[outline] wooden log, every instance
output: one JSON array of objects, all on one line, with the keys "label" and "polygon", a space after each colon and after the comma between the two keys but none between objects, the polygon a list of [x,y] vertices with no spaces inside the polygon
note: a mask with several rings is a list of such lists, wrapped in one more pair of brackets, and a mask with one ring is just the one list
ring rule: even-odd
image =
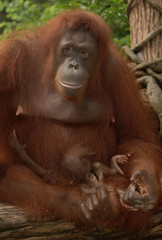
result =
[{"label": "wooden log", "polygon": [[120,231],[113,231],[109,229],[102,229],[97,227],[85,229],[80,229],[76,227],[74,223],[68,222],[62,220],[54,221],[46,221],[36,222],[32,219],[25,213],[17,208],[10,205],[0,204],[0,240],[12,240],[16,239],[37,240],[92,240],[111,240],[115,239],[126,240],[132,239],[151,240],[153,239],[160,240],[162,236],[162,210],[153,216],[153,224],[152,228],[148,231],[144,233],[138,233],[138,235],[133,234],[129,235],[127,233]]}]

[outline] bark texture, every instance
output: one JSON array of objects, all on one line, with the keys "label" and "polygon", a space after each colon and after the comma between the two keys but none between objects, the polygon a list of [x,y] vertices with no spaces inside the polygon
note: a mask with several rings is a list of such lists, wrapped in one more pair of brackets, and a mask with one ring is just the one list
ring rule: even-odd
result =
[{"label": "bark texture", "polygon": [[[155,5],[150,4],[151,0],[150,2],[146,0],[136,0],[132,3],[129,15],[131,34],[131,47],[133,48],[138,43],[145,39],[148,35],[154,31],[155,31],[161,27],[162,27],[162,14],[159,7],[159,11],[155,6]],[[155,60],[158,58],[162,57],[162,31],[158,34],[145,44],[145,45],[141,50],[141,52],[143,56],[145,61],[150,61]],[[154,0],[153,3],[162,8],[162,1],[160,0]]]},{"label": "bark texture", "polygon": [[151,229],[144,233],[138,231],[137,235],[133,234],[128,235],[127,233],[119,231],[113,231],[109,229],[92,228],[88,229],[80,229],[76,227],[74,223],[67,222],[63,221],[59,221],[37,222],[37,223],[27,215],[21,210],[20,210],[15,207],[8,205],[0,204],[0,240],[13,240],[17,239],[22,240],[22,239],[31,240],[87,240],[114,240],[118,239],[123,240],[129,240],[133,239],[140,240],[153,240],[151,239],[161,240],[162,232],[162,211],[161,211],[153,217],[153,225]]},{"label": "bark texture", "polygon": [[127,13],[129,17],[131,33],[131,50],[128,54],[128,49],[124,49],[124,50],[131,60],[137,64],[133,69],[137,77],[139,77],[138,82],[141,83],[142,87],[146,88],[147,95],[150,103],[152,107],[157,114],[159,119],[159,126],[160,138],[162,142],[162,79],[162,0],[128,0]]}]

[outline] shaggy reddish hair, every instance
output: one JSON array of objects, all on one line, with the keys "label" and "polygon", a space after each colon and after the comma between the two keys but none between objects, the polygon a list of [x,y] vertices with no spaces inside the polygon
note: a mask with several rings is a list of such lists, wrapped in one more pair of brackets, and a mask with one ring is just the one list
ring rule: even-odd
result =
[{"label": "shaggy reddish hair", "polygon": [[[159,206],[160,196],[160,172],[162,160],[159,146],[142,103],[134,77],[112,43],[110,37],[110,31],[105,22],[98,15],[79,10],[66,12],[50,20],[47,24],[32,32],[22,32],[7,40],[2,42],[0,46],[0,107],[1,111],[0,118],[0,202],[10,203],[24,209],[33,215],[41,218],[46,216],[71,220],[81,224],[99,224],[103,226],[123,227],[130,230],[146,225],[153,211],[146,213],[141,211],[135,212],[129,212],[121,206],[115,191],[113,203],[105,212],[104,203],[98,206],[96,216],[92,210],[92,218],[87,221],[80,208],[80,203],[85,201],[86,197],[81,194],[81,189],[79,185],[69,185],[65,186],[61,183],[62,163],[65,156],[74,149],[74,157],[81,157],[85,150],[75,147],[82,145],[84,149],[91,149],[95,154],[86,157],[91,163],[97,161],[109,165],[111,157],[115,154],[125,154],[132,153],[128,163],[121,167],[125,176],[109,176],[104,179],[104,183],[118,190],[125,191],[129,185],[131,176],[142,169],[146,169],[152,174],[156,188],[156,201],[155,208]],[[104,108],[104,114],[98,122],[82,123],[65,123],[50,119],[38,109],[38,100],[45,101],[51,88],[55,92],[55,65],[57,61],[55,54],[60,38],[67,29],[74,31],[81,28],[91,33],[98,42],[98,61],[90,80],[86,94],[87,98],[94,99]],[[29,168],[23,164],[21,160],[8,144],[9,135],[15,128],[21,144],[25,144],[28,155],[37,163],[48,171],[48,175],[41,178]],[[28,110],[32,110],[32,115],[15,116],[19,102],[24,104]],[[117,209],[120,213],[117,219],[111,223],[110,218],[113,209]],[[57,111],[52,114],[57,116]]]}]

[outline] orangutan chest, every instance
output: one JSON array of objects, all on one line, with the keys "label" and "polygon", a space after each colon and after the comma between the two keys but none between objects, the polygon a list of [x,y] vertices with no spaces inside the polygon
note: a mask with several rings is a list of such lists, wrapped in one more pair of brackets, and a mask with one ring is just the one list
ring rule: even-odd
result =
[{"label": "orangutan chest", "polygon": [[21,143],[25,144],[28,155],[36,162],[40,165],[46,168],[51,168],[54,164],[55,166],[59,165],[64,158],[69,152],[72,154],[77,151],[77,148],[79,152],[83,152],[86,158],[91,161],[98,161],[107,163],[110,157],[114,154],[115,150],[116,142],[115,136],[114,129],[111,125],[105,127],[108,129],[104,129],[104,125],[94,124],[65,124],[57,122],[47,122],[41,121],[36,123],[31,121],[24,124],[22,128],[20,123],[16,128],[17,134]]}]

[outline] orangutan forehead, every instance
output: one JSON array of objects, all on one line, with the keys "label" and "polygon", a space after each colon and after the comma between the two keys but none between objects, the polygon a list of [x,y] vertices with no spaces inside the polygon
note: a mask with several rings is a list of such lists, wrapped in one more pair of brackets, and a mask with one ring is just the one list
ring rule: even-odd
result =
[{"label": "orangutan forehead", "polygon": [[62,40],[69,41],[70,41],[82,43],[86,42],[87,43],[92,43],[93,41],[93,45],[95,41],[97,45],[97,41],[93,35],[89,32],[83,29],[79,29],[75,31],[70,30],[66,30],[63,34],[61,38],[61,42]]}]

